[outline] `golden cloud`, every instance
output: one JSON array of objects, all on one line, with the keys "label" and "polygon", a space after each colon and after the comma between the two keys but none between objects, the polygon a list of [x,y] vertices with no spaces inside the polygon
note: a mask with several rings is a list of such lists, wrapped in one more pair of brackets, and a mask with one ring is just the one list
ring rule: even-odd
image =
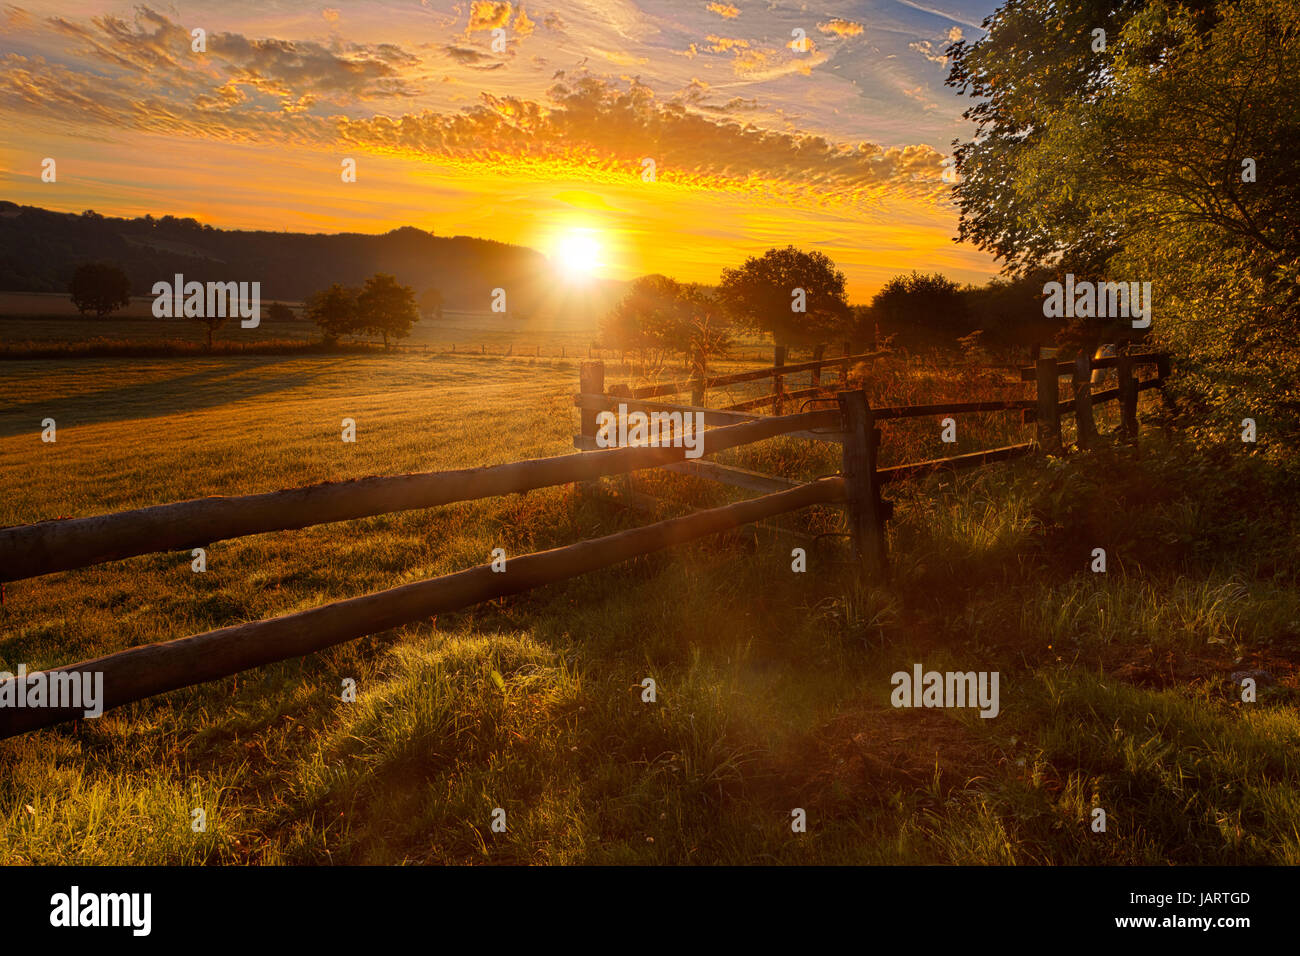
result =
[{"label": "golden cloud", "polygon": [[863,25],[854,21],[838,18],[834,18],[825,23],[818,24],[818,29],[825,34],[831,34],[842,37],[851,37],[861,35],[864,31]]},{"label": "golden cloud", "polygon": [[512,10],[512,4],[507,0],[501,0],[497,3],[493,0],[475,0],[471,5],[467,33],[493,29],[505,26],[509,20]]}]

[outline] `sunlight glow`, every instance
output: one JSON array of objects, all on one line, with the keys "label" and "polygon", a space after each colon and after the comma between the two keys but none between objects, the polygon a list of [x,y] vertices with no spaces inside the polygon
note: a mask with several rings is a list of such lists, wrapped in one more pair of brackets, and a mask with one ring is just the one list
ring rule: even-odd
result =
[{"label": "sunlight glow", "polygon": [[584,279],[592,276],[602,264],[600,260],[601,244],[595,234],[591,230],[570,231],[558,239],[552,258],[567,277],[571,279]]}]

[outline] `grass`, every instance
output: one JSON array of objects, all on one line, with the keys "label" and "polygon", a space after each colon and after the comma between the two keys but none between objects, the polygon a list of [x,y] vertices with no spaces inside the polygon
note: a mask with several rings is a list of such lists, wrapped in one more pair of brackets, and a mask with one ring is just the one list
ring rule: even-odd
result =
[{"label": "grass", "polygon": [[[1032,459],[892,486],[891,585],[862,588],[834,536],[809,551],[809,574],[791,574],[789,545],[749,531],[699,542],[532,592],[0,743],[0,863],[1180,863],[1300,863],[1300,720],[1295,663],[1300,637],[1295,486],[1254,459],[1201,459],[1148,428],[1140,457],[1116,446],[1060,460]],[[408,354],[351,356],[225,356],[180,359],[8,362],[0,375],[0,525],[371,475],[452,468],[569,452],[577,362]],[[646,515],[620,506],[621,478],[599,496],[569,487],[212,544],[206,574],[191,573],[188,553],[155,555],[9,584],[0,613],[0,667],[48,666],[294,610],[484,563],[495,546],[517,555],[644,523]],[[936,670],[999,670],[1002,714],[988,721],[967,710],[892,709],[890,675],[917,662]],[[958,446],[941,443],[937,419],[889,426],[885,447],[900,462],[1025,439],[1011,415],[961,419]],[[932,369],[876,367],[871,387],[895,402],[1008,395],[1019,383],[941,379]],[[836,447],[777,440],[733,453],[746,467],[808,477],[837,471]],[[666,496],[661,515],[731,499],[728,491],[675,474],[637,474],[634,486]],[[1246,668],[1269,671],[1256,703],[1244,703],[1227,675]],[[817,509],[792,523],[818,533],[844,530],[834,509]],[[1107,574],[1087,570],[1093,547],[1107,548]],[[341,418],[357,420],[357,443],[340,441]],[[58,442],[39,441],[44,417],[58,422]],[[792,809],[807,811],[808,832],[791,832]],[[1089,827],[1096,806],[1108,811],[1105,834]],[[642,702],[644,678],[656,680],[657,701]],[[506,832],[492,832],[493,809],[505,810]],[[346,678],[356,681],[356,703],[340,699]],[[193,809],[206,810],[206,831],[192,830]]]}]

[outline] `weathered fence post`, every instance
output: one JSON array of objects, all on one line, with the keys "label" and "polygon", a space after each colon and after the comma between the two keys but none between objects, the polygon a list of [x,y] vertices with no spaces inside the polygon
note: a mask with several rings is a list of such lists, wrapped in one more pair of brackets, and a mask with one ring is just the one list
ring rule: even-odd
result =
[{"label": "weathered fence post", "polygon": [[1137,407],[1138,394],[1137,383],[1133,373],[1133,361],[1129,354],[1125,353],[1118,356],[1117,367],[1121,409],[1121,430],[1125,440],[1136,444],[1138,436]]},{"label": "weathered fence post", "polygon": [[1038,358],[1035,364],[1037,392],[1037,432],[1040,449],[1049,454],[1059,453],[1061,446],[1061,428],[1059,410],[1059,376],[1057,359]]},{"label": "weathered fence post", "polygon": [[[605,372],[603,362],[599,361],[580,362],[580,394],[605,394],[604,379]],[[584,408],[580,411],[581,425],[580,432],[585,440],[583,451],[592,450],[598,429],[597,417],[600,410]],[[576,483],[575,490],[592,493],[600,487],[600,479]]]},{"label": "weathered fence post", "polygon": [[[783,414],[784,390],[784,375],[778,371],[773,376],[774,393],[775,397],[773,414],[778,416]],[[782,345],[776,345],[774,352],[774,367],[779,369],[784,366],[789,347]]]},{"label": "weathered fence post", "polygon": [[[604,366],[602,361],[582,362],[580,366],[580,394],[590,394],[603,395],[605,391],[604,384]],[[583,408],[581,412],[581,436],[594,441],[598,428],[597,418],[598,410]]]},{"label": "weathered fence post", "polygon": [[851,342],[845,341],[842,345],[844,357],[840,364],[840,387],[847,389],[850,368],[849,357],[851,354]]},{"label": "weathered fence post", "polygon": [[1091,393],[1091,360],[1089,352],[1082,350],[1076,355],[1073,379],[1074,405],[1076,422],[1077,442],[1080,449],[1094,448],[1097,444],[1097,432],[1094,418]]},{"label": "weathered fence post", "polygon": [[703,407],[705,402],[705,388],[707,356],[703,348],[697,348],[694,353],[692,368],[692,377],[691,381],[692,393],[691,405],[698,407]]},{"label": "weathered fence post", "polygon": [[874,425],[874,418],[863,390],[841,391],[837,394],[844,431],[842,469],[847,495],[849,524],[855,559],[867,578],[880,578],[888,570],[885,529],[888,507],[881,498],[877,467],[880,432]]},{"label": "weathered fence post", "polygon": [[[821,388],[822,371],[820,367],[812,369],[811,375],[810,386],[814,388]],[[823,361],[825,352],[825,344],[818,344],[813,351],[813,361],[818,362]]]}]

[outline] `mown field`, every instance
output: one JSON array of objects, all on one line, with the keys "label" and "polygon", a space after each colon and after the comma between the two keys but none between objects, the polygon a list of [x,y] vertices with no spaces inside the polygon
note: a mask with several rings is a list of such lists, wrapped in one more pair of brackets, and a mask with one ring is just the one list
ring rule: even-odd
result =
[{"label": "mown field", "polygon": [[[1118,448],[1053,460],[1030,459],[893,487],[892,582],[863,588],[836,536],[810,551],[808,574],[791,573],[789,542],[752,531],[699,542],[568,582],[120,709],[97,719],[0,742],[0,863],[1300,863],[1300,599],[1295,484],[1235,450],[1196,454],[1148,426],[1140,455]],[[0,525],[371,475],[442,469],[568,453],[575,426],[576,362],[410,354],[13,361],[0,364]],[[495,546],[518,555],[641,524],[649,516],[620,505],[627,483],[615,478],[598,494],[570,487],[212,544],[206,574],[192,573],[189,553],[154,555],[7,585],[0,613],[0,668],[49,666],[328,602],[484,563]],[[892,709],[890,675],[920,662],[930,670],[999,670],[1002,713],[991,721],[964,710]],[[1003,377],[885,365],[871,371],[873,401],[1021,394]],[[1026,439],[1010,416],[981,416],[943,446],[934,420],[886,432],[887,464]],[[731,458],[747,466],[806,478],[837,471],[836,447],[772,441]],[[659,515],[726,500],[726,492],[673,475],[636,476],[634,487],[666,496]],[[1243,703],[1227,675],[1246,668],[1270,673],[1256,703]],[[828,508],[792,522],[809,531],[843,530]],[[1108,549],[1107,574],[1087,570],[1093,547]],[[41,443],[40,421],[57,419],[58,442]],[[357,420],[357,443],[340,441],[341,418]],[[657,680],[658,702],[641,702],[642,678]],[[807,833],[791,832],[791,809],[807,810]],[[339,699],[344,678],[357,680],[358,702]],[[1108,811],[1105,834],[1088,826],[1096,806]],[[490,831],[495,807],[507,810],[507,832]],[[191,831],[191,810],[206,810],[207,832]]]}]

